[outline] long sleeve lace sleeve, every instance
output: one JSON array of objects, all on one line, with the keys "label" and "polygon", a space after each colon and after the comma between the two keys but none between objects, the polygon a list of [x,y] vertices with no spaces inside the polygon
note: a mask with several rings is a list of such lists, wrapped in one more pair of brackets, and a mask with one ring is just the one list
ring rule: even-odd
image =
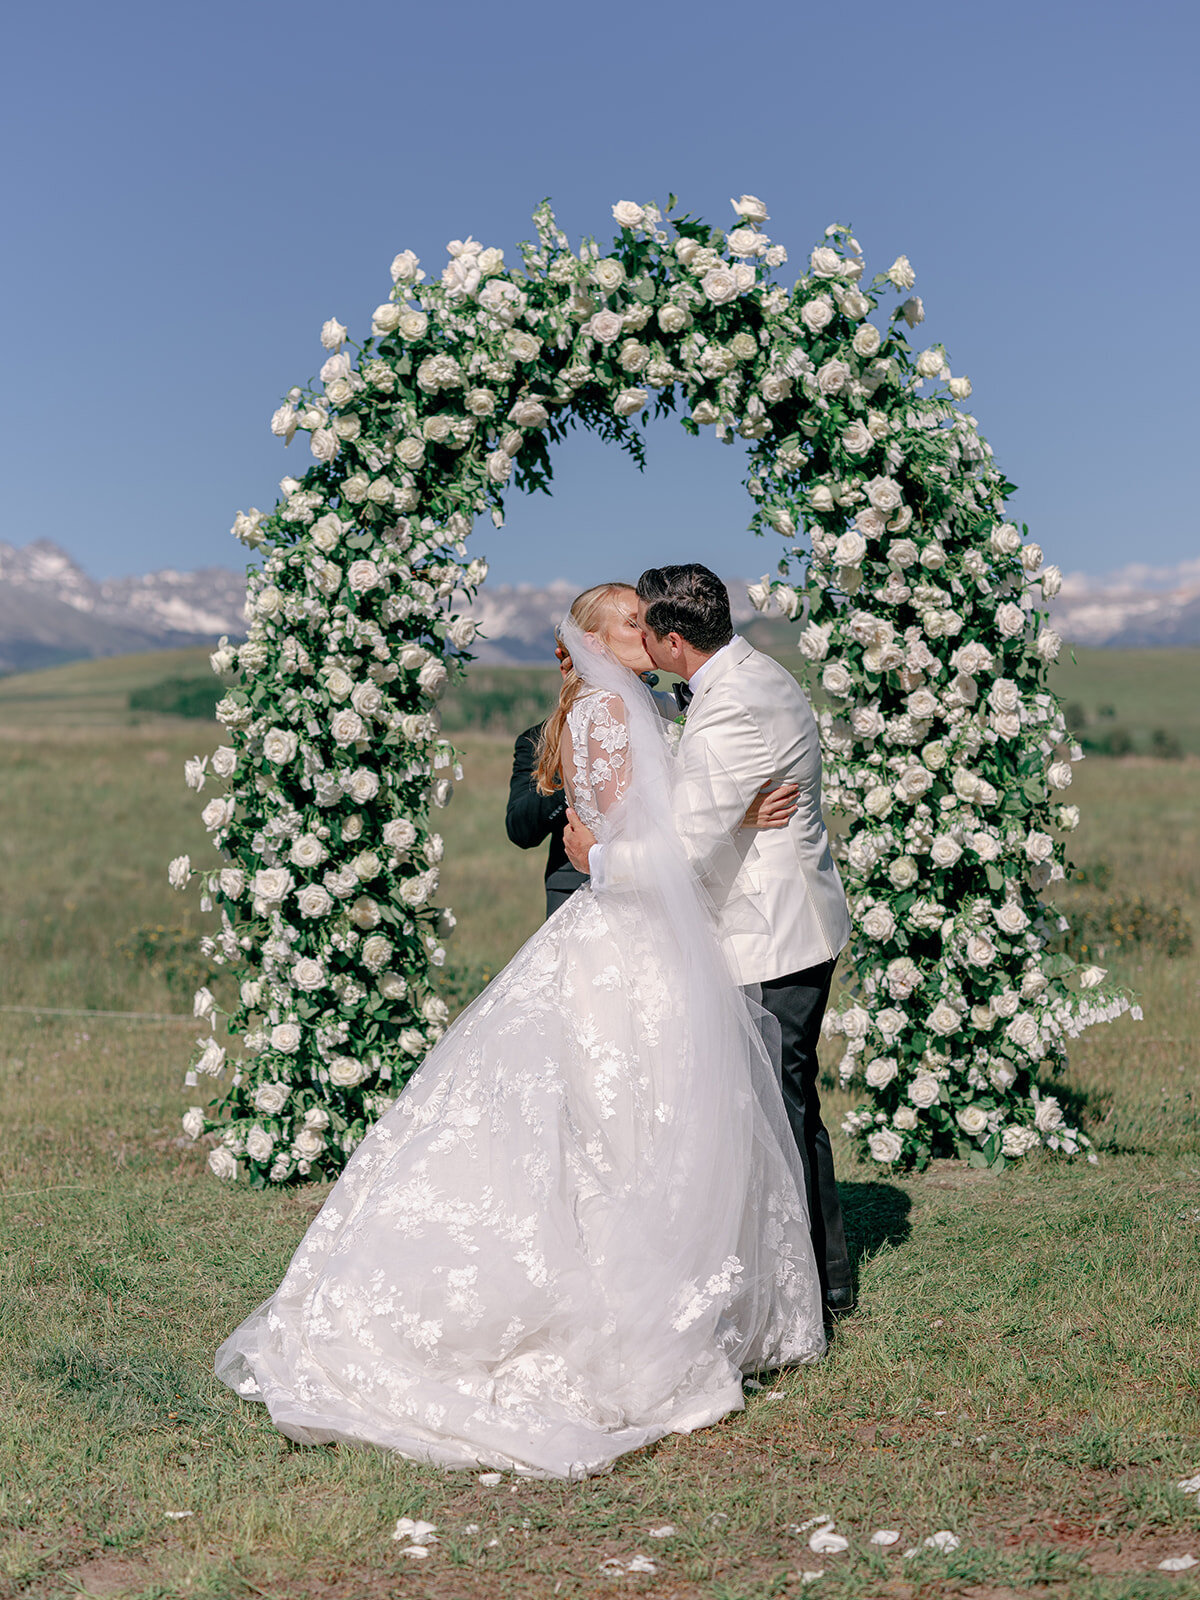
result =
[{"label": "long sleeve lace sleeve", "polygon": [[607,831],[598,825],[622,799],[632,778],[629,756],[629,738],[624,705],[618,695],[602,694],[590,697],[572,713],[573,778],[571,786],[574,806],[580,817],[593,831],[601,835]]}]

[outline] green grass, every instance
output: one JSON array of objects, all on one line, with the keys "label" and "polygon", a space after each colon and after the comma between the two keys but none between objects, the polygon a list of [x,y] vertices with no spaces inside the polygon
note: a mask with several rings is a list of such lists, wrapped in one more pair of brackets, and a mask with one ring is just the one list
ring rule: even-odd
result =
[{"label": "green grass", "polygon": [[[1136,946],[1113,963],[1140,991],[1147,1015],[1078,1041],[1068,1082],[1102,1154],[1096,1167],[1037,1157],[996,1177],[946,1162],[906,1180],[863,1167],[834,1134],[860,1280],[860,1311],[841,1325],[828,1360],[749,1394],[744,1414],[624,1460],[609,1477],[574,1486],[505,1481],[498,1490],[363,1451],[298,1449],[209,1377],[214,1346],[275,1284],[322,1195],[231,1190],[205,1176],[202,1151],[177,1140],[190,1023],[0,1014],[0,1595],[173,1597],[419,1596],[423,1600],[646,1594],[665,1600],[748,1600],[801,1593],[800,1571],[825,1569],[810,1594],[835,1600],[1003,1599],[1030,1592],[1090,1600],[1139,1600],[1195,1581],[1158,1572],[1162,1558],[1200,1550],[1200,1508],[1173,1485],[1200,1468],[1200,958]],[[165,860],[208,849],[181,761],[216,742],[215,727],[128,711],[131,689],[201,669],[163,656],[69,666],[0,683],[0,1004],[180,1013],[188,997],[163,969],[118,954],[134,931],[180,926],[190,903],[166,887]],[[1109,868],[1108,889],[1174,905],[1200,929],[1200,761],[1087,760],[1071,791],[1085,812],[1076,857]],[[465,733],[466,777],[444,817],[446,896],[461,920],[450,948],[461,971],[494,971],[539,922],[541,858],[511,848],[502,831],[511,741]],[[389,1535],[399,1515],[436,1522],[441,1539],[424,1562],[407,1559]],[[825,1513],[851,1541],[847,1553],[817,1558],[790,1528]],[[963,1539],[951,1555],[901,1553],[943,1527]],[[600,1563],[641,1553],[658,1564],[655,1574],[613,1576]],[[1143,673],[1124,698],[1135,710],[1166,690]],[[880,1526],[903,1534],[891,1551],[868,1544]]]}]

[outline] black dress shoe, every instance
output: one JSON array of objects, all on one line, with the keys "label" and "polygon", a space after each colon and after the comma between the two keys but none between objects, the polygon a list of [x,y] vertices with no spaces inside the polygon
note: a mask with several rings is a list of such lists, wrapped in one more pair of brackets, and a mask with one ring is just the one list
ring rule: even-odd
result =
[{"label": "black dress shoe", "polygon": [[825,1309],[827,1318],[831,1319],[845,1316],[853,1312],[856,1307],[856,1300],[853,1287],[847,1287],[827,1290],[825,1298]]}]

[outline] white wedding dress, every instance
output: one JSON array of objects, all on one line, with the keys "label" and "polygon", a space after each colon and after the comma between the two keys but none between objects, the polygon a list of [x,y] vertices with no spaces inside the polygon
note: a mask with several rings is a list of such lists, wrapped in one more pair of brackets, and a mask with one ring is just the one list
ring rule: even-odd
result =
[{"label": "white wedding dress", "polygon": [[243,1397],[264,1401],[276,1426],[299,1442],[363,1442],[448,1468],[501,1468],[541,1477],[576,1478],[608,1469],[617,1457],[672,1432],[689,1432],[741,1407],[743,1373],[820,1358],[826,1342],[800,1169],[774,1070],[748,1003],[726,969],[708,912],[670,823],[671,762],[661,719],[641,682],[569,622],[568,643],[589,687],[569,713],[573,761],[567,789],[578,813],[600,839],[621,835],[640,861],[637,890],[575,893],[525,945],[431,1051],[398,1100],[358,1148],[296,1253],[278,1290],[218,1350],[216,1373]]}]

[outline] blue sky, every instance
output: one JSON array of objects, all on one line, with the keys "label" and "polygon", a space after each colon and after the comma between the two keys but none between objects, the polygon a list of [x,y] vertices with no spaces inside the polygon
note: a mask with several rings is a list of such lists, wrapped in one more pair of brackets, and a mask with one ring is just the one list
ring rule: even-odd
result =
[{"label": "blue sky", "polygon": [[[281,475],[304,468],[303,441],[285,452],[266,424],[282,393],[320,366],[319,324],[332,314],[363,337],[397,251],[410,246],[439,271],[447,239],[471,235],[511,251],[541,196],[552,195],[567,233],[612,236],[611,204],[678,194],[686,208],[726,225],[730,197],[749,190],[769,202],[771,238],[788,246],[796,271],[829,221],[851,222],[873,273],[908,253],[929,315],[923,330],[975,384],[971,406],[1018,493],[1012,508],[1062,567],[1102,573],[1135,559],[1165,565],[1196,555],[1196,320],[1187,286],[1197,253],[1195,63],[1200,31],[1194,4],[1032,3],[820,6],[789,0],[740,7],[708,3],[389,4],[210,0],[204,7],[43,2],[8,21],[0,112],[6,124],[6,366],[1,429],[7,456],[1,540],[56,540],[96,576],[242,562],[227,529],[240,506],[272,504]],[[748,576],[773,565],[775,548],[750,536],[736,454],[668,423],[652,428],[646,474],[585,436],[560,447],[553,499],[511,497],[504,531],[481,525],[472,542],[499,581],[590,580],[688,556]]]}]

